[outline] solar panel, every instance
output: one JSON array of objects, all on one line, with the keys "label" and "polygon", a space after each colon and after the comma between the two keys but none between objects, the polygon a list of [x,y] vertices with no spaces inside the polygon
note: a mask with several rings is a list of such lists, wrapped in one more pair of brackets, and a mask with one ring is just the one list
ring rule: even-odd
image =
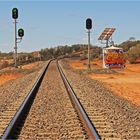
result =
[{"label": "solar panel", "polygon": [[105,28],[105,29],[99,37],[98,40],[109,40],[109,39],[112,35],[116,29],[114,28]]},{"label": "solar panel", "polygon": [[105,38],[105,40],[107,40],[111,37],[115,30],[115,28],[110,28],[110,29]]}]

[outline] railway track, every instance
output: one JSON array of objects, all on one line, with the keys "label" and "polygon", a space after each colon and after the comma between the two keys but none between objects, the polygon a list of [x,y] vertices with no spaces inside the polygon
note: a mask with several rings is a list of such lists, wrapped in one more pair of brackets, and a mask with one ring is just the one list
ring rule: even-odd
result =
[{"label": "railway track", "polygon": [[[76,94],[78,97],[83,106],[83,107],[86,111],[86,113],[90,119],[91,122],[93,123],[97,133],[98,133],[98,134],[100,138],[100,139],[109,140],[120,140],[122,139],[120,135],[116,132],[109,121],[107,121],[107,119],[104,114],[105,113],[104,111],[100,109],[100,105],[96,104],[92,99],[91,101],[92,94],[88,92],[87,93],[87,94],[80,93],[76,93]],[[63,70],[65,73],[66,74],[65,70]],[[72,87],[74,84],[73,82]],[[61,68],[63,68],[62,65]],[[75,90],[75,87],[74,88]]]},{"label": "railway track", "polygon": [[[71,83],[74,88],[73,90],[65,75],[67,73],[61,68],[63,68],[58,62],[50,61],[46,67],[26,99],[25,100],[20,109],[18,109],[19,105],[24,100],[18,100],[13,104],[9,104],[10,108],[4,112],[1,113],[3,114],[0,118],[1,123],[0,128],[1,139],[15,138],[22,139],[66,139],[95,139],[114,140],[125,139],[113,128],[111,123],[107,119],[105,115],[106,111],[101,109],[99,104],[91,97],[92,95],[89,90],[83,94],[79,92],[74,93],[75,87],[75,84]],[[87,87],[88,83],[84,83],[86,85]],[[17,114],[14,116],[15,112]],[[6,130],[6,126],[8,126]]]},{"label": "railway track", "polygon": [[31,109],[28,116],[20,135],[19,134],[19,139],[77,139],[77,138],[81,139],[85,139],[87,136],[84,131],[81,123],[78,118],[76,113],[71,103],[61,78],[55,62],[52,62],[49,67],[40,87]]},{"label": "railway track", "polygon": [[[24,139],[33,138],[52,138],[59,139],[64,138],[73,139],[77,138],[82,139],[100,139],[100,137],[96,131],[92,123],[86,113],[83,107],[76,96],[66,78],[61,68],[57,62],[57,65],[50,61],[43,72],[31,91],[26,98],[20,109],[19,109],[14,117],[8,126],[3,135],[1,138],[3,139],[14,138]],[[53,87],[51,87],[52,83],[49,87],[49,88],[53,88],[48,91],[48,95],[46,95],[47,93],[44,88],[49,81],[54,82],[52,81],[56,79],[52,79],[50,75],[50,74],[54,74],[53,77],[57,79],[55,80],[61,80],[58,89],[55,86],[55,93]],[[63,90],[59,92],[59,88],[63,88],[62,87],[63,81],[64,83],[66,88],[60,89]],[[42,126],[47,127],[42,130]],[[8,119],[9,119],[13,118],[8,117],[8,112],[7,115]],[[68,94],[67,95],[66,90],[67,89]],[[45,111],[45,109],[46,105],[47,107]],[[6,123],[6,121],[2,122]],[[51,97],[48,99],[46,98]],[[49,118],[52,117],[53,119]],[[51,79],[49,80],[50,77]],[[47,105],[48,102],[48,107]],[[35,116],[38,115],[37,117]],[[60,77],[61,74],[61,78]]]},{"label": "railway track", "polygon": [[[55,63],[53,62],[52,62],[49,67],[43,82],[38,93],[31,111],[30,110],[29,116],[21,134],[18,139],[25,139],[36,138],[41,139],[39,138],[60,139],[84,139],[91,138],[91,134],[87,134],[88,130],[82,125],[84,124],[79,117],[76,110],[73,107],[70,101],[69,97],[63,84],[63,82],[60,76],[60,74]],[[40,119],[39,120],[38,117],[36,117],[34,121],[32,116],[38,116],[39,114],[36,113],[36,108],[40,114]],[[44,110],[48,110],[45,114]],[[94,133],[94,139],[96,139],[97,135],[96,138]],[[42,113],[43,111],[43,115],[42,117]],[[40,128],[40,130],[37,129]],[[43,122],[41,121],[44,120]],[[92,138],[93,140],[93,135]]]},{"label": "railway track", "polygon": [[1,112],[0,117],[0,139],[4,139],[15,138],[16,134],[17,135],[15,132],[19,133],[18,132],[20,131],[16,129],[19,129],[20,124],[22,124],[24,119],[26,118],[26,114],[27,114],[29,110],[37,89],[39,86],[47,68],[50,62],[49,62],[38,79],[34,85],[33,89],[32,89],[28,95],[24,94],[20,94],[20,98],[18,98],[13,104],[13,102],[9,104],[7,109]]},{"label": "railway track", "polygon": [[66,77],[63,71],[62,70],[62,69],[59,64],[57,60],[57,65],[62,78],[68,93],[69,93],[69,94],[71,101],[72,102],[74,107],[75,107],[78,114],[83,123],[83,124],[86,129],[87,133],[89,137],[89,139],[101,139],[93,124],[89,118],[86,112],[78,98],[74,92],[74,91],[71,86]]},{"label": "railway track", "polygon": [[[58,60],[56,64],[50,61],[38,79],[33,88],[28,95],[19,109],[18,108],[18,104],[21,104],[22,100],[19,100],[14,104],[6,111],[5,111],[3,115],[0,119],[1,123],[0,132],[2,134],[0,138],[3,139],[15,138],[22,139],[27,139],[36,138],[40,139],[44,138],[57,139],[87,139],[99,139],[116,140],[121,139],[111,126],[106,120],[103,114],[100,110],[100,108],[91,109],[87,103],[82,100],[87,98],[84,97],[79,100],[74,92],[63,71],[60,64],[59,65]],[[56,82],[55,84],[55,80],[60,82],[58,87],[53,86],[58,83]],[[63,91],[66,90],[68,94],[64,93],[65,94],[59,97]],[[51,83],[47,90],[44,87],[50,84]],[[65,89],[62,85],[64,82]],[[57,112],[63,112],[62,114],[60,113],[57,114]],[[50,89],[51,93],[47,93]],[[49,75],[50,79],[44,77],[48,77]],[[60,90],[61,86],[63,90]],[[44,117],[41,117],[43,113]],[[45,114],[50,114],[48,116]],[[54,85],[52,83],[54,82]],[[53,114],[50,113],[53,112]]]}]

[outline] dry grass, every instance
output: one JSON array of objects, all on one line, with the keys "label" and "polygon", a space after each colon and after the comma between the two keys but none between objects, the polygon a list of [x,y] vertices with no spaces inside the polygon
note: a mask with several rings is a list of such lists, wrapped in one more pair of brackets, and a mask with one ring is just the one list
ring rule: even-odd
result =
[{"label": "dry grass", "polygon": [[37,62],[33,63],[22,66],[22,68],[7,67],[7,68],[0,70],[0,85],[4,84],[9,81],[17,79],[22,77],[39,69],[41,67],[42,63],[43,62]]}]

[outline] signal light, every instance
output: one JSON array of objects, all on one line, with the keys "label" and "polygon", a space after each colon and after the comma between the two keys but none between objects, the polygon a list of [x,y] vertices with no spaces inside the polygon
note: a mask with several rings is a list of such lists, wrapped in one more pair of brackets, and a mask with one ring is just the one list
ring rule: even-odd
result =
[{"label": "signal light", "polygon": [[12,17],[13,19],[17,19],[18,17],[18,9],[17,8],[13,8],[12,11]]},{"label": "signal light", "polygon": [[86,21],[86,29],[91,29],[92,27],[92,21],[89,17]]},{"label": "signal light", "polygon": [[18,31],[18,35],[19,37],[23,37],[24,35],[24,30],[23,29],[19,29]]}]

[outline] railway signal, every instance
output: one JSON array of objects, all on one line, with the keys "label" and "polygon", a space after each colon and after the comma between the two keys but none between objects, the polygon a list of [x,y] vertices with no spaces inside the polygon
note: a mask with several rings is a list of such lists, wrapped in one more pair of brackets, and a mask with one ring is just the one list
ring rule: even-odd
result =
[{"label": "railway signal", "polygon": [[86,21],[86,29],[91,29],[92,27],[92,21],[89,17]]},{"label": "railway signal", "polygon": [[86,21],[86,28],[88,31],[88,67],[90,70],[90,29],[92,29],[92,19],[91,18],[87,18]]},{"label": "railway signal", "polygon": [[18,32],[18,36],[22,38],[24,35],[24,30],[23,29],[19,29]]},{"label": "railway signal", "polygon": [[[18,9],[17,8],[13,8],[12,11],[12,18],[14,19],[15,31],[15,48],[14,46],[15,52],[15,58],[14,56],[15,64],[16,69],[17,67],[17,43],[19,43],[20,43],[22,38],[24,35],[24,30],[23,29],[19,29],[18,32],[18,34],[20,38],[17,38],[17,23],[18,13]],[[19,42],[18,41],[19,39]]]},{"label": "railway signal", "polygon": [[12,11],[12,17],[13,19],[17,19],[18,17],[18,9],[17,8],[13,8]]}]

